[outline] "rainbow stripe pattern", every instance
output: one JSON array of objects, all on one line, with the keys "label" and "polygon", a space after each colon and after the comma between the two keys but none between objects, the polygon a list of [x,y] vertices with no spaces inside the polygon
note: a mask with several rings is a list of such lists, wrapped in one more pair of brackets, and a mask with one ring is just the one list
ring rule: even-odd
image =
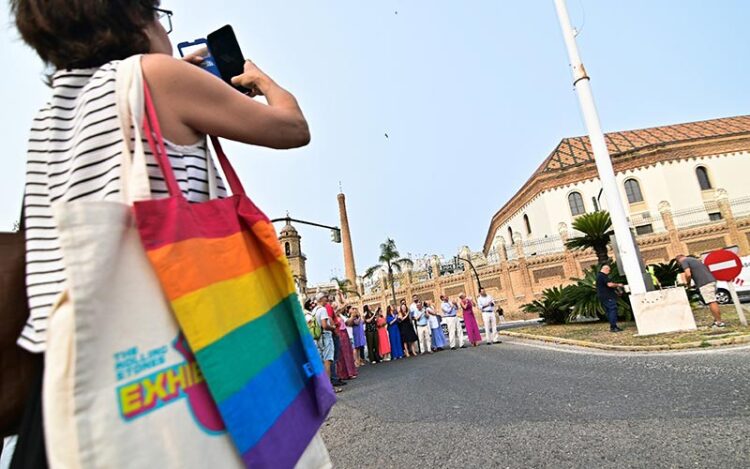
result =
[{"label": "rainbow stripe pattern", "polygon": [[335,399],[314,341],[307,327],[288,264],[271,223],[247,196],[217,140],[213,139],[215,149],[234,196],[196,204],[187,202],[178,186],[161,141],[150,143],[164,174],[171,197],[134,203],[135,218],[142,241],[179,324],[193,351],[226,426],[247,467],[293,467],[322,424]]}]

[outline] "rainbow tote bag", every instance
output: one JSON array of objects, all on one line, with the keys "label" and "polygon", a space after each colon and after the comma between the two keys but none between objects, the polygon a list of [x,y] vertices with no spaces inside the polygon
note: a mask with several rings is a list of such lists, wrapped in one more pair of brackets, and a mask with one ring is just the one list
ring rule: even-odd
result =
[{"label": "rainbow tote bag", "polygon": [[272,224],[248,197],[216,138],[211,139],[233,196],[190,204],[183,195],[171,168],[148,89],[144,87],[146,107],[145,134],[166,181],[170,197],[136,202],[133,207],[137,227],[148,258],[154,269],[181,329],[193,351],[223,420],[246,467],[293,467],[298,464],[320,428],[335,400],[332,387],[326,375],[315,343],[308,330],[289,267]]}]

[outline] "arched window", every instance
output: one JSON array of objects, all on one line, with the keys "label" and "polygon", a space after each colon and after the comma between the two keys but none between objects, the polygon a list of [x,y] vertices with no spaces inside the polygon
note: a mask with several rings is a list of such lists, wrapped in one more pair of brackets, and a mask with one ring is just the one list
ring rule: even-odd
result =
[{"label": "arched window", "polygon": [[699,183],[700,189],[704,191],[712,189],[712,185],[707,171],[705,167],[700,166],[695,169],[697,178]]},{"label": "arched window", "polygon": [[288,258],[291,255],[291,251],[290,244],[291,243],[287,242],[285,244],[285,254]]},{"label": "arched window", "polygon": [[509,238],[511,241],[511,245],[513,245],[515,244],[515,240],[513,238],[513,231],[511,227],[510,226],[507,228],[508,232]]},{"label": "arched window", "polygon": [[580,193],[576,192],[571,192],[568,197],[570,209],[573,216],[581,215],[585,213],[585,208],[584,204],[583,199]]},{"label": "arched window", "polygon": [[633,179],[629,179],[624,182],[624,186],[627,198],[629,203],[632,204],[643,202],[643,198],[640,186],[637,180]]},{"label": "arched window", "polygon": [[532,231],[531,228],[529,218],[527,214],[525,214],[524,213],[523,218],[525,225],[527,234],[530,235]]}]

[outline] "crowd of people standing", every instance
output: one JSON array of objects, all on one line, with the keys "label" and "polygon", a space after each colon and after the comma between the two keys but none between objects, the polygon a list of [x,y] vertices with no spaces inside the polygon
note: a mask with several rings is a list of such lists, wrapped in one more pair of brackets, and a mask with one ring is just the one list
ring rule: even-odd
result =
[{"label": "crowd of people standing", "polygon": [[[462,292],[456,300],[442,294],[439,307],[435,307],[431,301],[421,301],[415,294],[410,305],[403,299],[398,306],[390,303],[384,312],[381,306],[374,308],[364,304],[361,312],[357,306],[349,303],[340,291],[332,295],[321,292],[304,304],[308,326],[317,344],[322,360],[336,392],[340,392],[347,381],[357,378],[359,368],[364,365],[404,359],[448,349],[454,350],[467,347],[464,340],[464,331],[458,313],[461,309],[469,345],[476,347],[482,342],[479,326],[474,315],[475,306],[482,311],[486,344],[498,343],[496,312],[502,317],[502,308],[497,308],[494,299],[481,288],[476,302]],[[442,326],[443,322],[447,326],[448,336],[446,339]]]}]

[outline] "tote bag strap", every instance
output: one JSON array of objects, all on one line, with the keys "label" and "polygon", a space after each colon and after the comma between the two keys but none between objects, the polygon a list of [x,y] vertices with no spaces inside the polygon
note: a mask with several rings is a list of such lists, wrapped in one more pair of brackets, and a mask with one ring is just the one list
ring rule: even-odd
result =
[{"label": "tote bag strap", "polygon": [[209,195],[209,199],[213,200],[218,198],[218,178],[215,166],[210,152],[207,147],[206,152],[206,156],[207,182]]},{"label": "tote bag strap", "polygon": [[211,136],[211,141],[218,158],[220,164],[233,194],[237,194],[246,195],[244,188],[233,167],[226,156],[221,145],[218,137]]},{"label": "tote bag strap", "polygon": [[[141,132],[141,124],[144,114],[143,80],[141,64],[141,55],[134,55],[120,62],[118,66],[115,85],[117,110],[123,142],[122,146],[121,183],[124,203],[130,205],[137,200],[145,200],[151,197],[149,180],[145,154]],[[133,146],[131,154],[131,140],[133,140]]]},{"label": "tote bag strap", "polygon": [[142,88],[144,96],[145,106],[145,117],[143,120],[143,128],[149,145],[162,173],[164,179],[166,183],[170,196],[184,198],[184,196],[175,177],[166,149],[161,131],[149,89],[145,81]]}]

